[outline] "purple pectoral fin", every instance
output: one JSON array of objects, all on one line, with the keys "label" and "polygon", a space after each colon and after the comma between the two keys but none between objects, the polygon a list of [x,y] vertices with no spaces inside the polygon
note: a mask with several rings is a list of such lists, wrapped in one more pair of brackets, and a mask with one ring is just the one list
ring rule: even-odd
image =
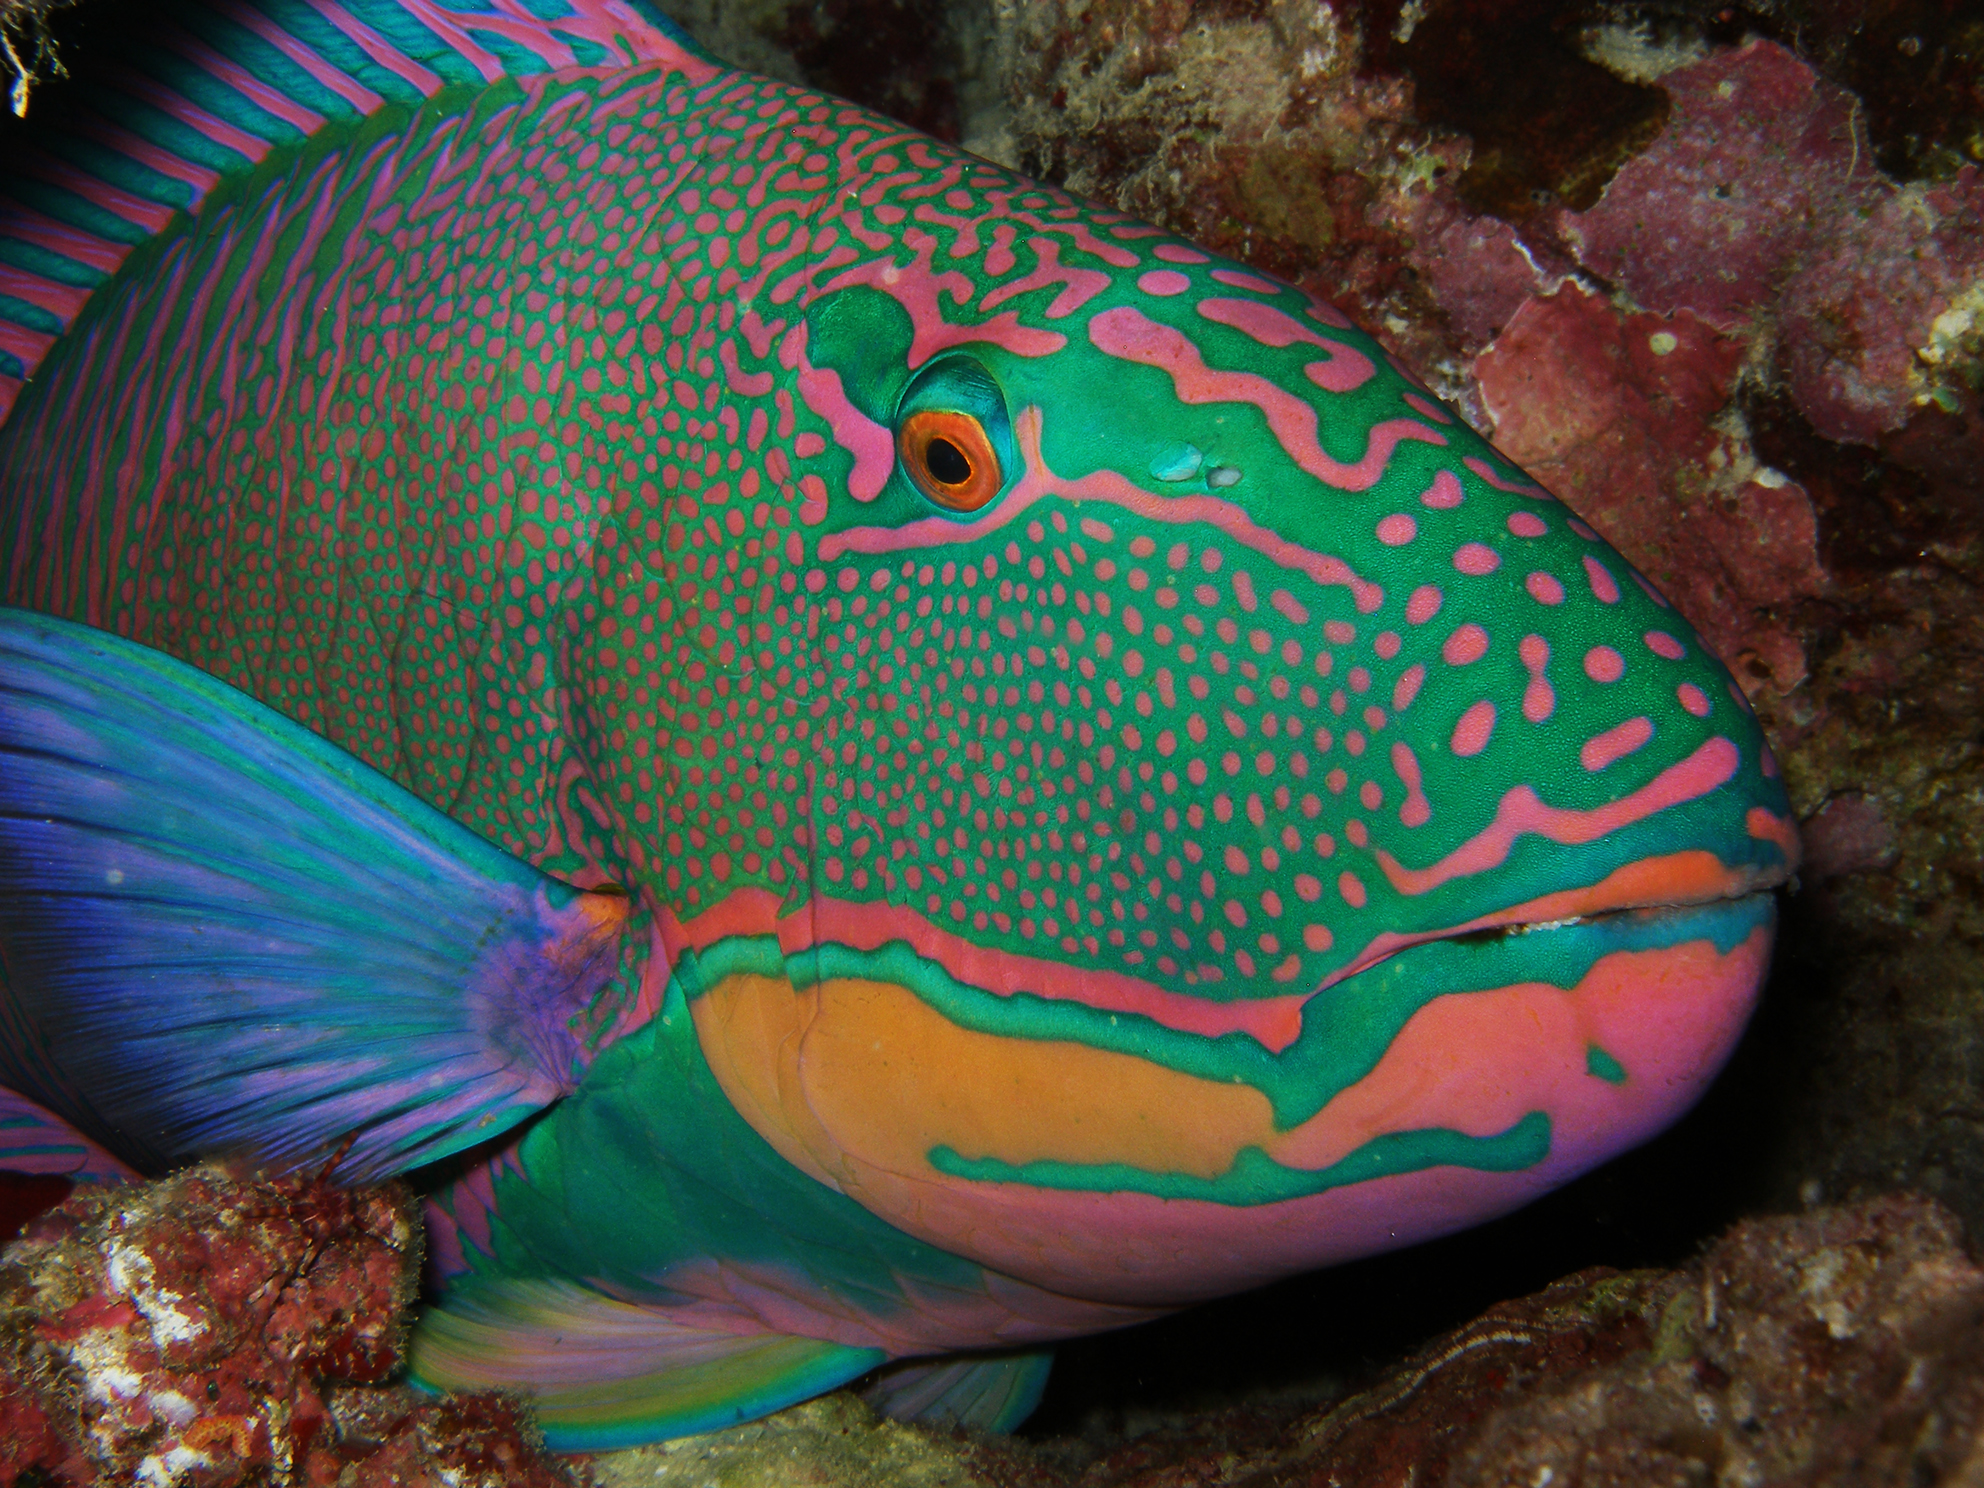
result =
[{"label": "purple pectoral fin", "polygon": [[574,1042],[565,1024],[612,975],[626,901],[561,884],[485,842],[377,772],[251,698],[162,653],[68,622],[0,607],[0,1080],[57,1110],[100,1143],[146,1168],[229,1150],[290,1164],[351,1142],[337,1172],[348,1180],[380,1176],[442,1157],[493,1136],[559,1097],[574,1078]]}]

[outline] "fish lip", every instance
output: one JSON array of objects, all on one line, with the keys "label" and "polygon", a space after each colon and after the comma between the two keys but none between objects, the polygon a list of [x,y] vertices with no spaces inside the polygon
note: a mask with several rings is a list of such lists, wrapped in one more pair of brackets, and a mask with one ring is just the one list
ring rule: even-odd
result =
[{"label": "fish lip", "polygon": [[1442,942],[1490,943],[1530,934],[1619,919],[1632,915],[1677,914],[1773,893],[1792,879],[1794,870],[1787,864],[1750,866],[1730,878],[1721,892],[1669,898],[1624,897],[1615,902],[1596,904],[1576,914],[1527,919],[1518,918],[1523,906],[1517,905],[1490,912],[1460,925],[1415,934],[1377,937],[1361,956],[1326,979],[1317,990],[1354,978],[1400,953],[1421,945]]},{"label": "fish lip", "polygon": [[1420,943],[1461,942],[1481,944],[1581,926],[1599,925],[1623,920],[1677,918],[1714,906],[1745,902],[1772,894],[1783,880],[1724,895],[1683,900],[1632,902],[1580,914],[1549,919],[1509,921],[1433,937]]}]

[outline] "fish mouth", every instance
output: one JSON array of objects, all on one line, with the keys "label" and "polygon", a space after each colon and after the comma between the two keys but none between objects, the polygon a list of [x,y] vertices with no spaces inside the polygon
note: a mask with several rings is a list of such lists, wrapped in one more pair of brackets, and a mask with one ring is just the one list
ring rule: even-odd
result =
[{"label": "fish mouth", "polygon": [[1433,937],[1426,943],[1439,942],[1483,946],[1569,929],[1639,926],[1660,921],[1680,922],[1714,908],[1763,898],[1774,892],[1776,884],[1740,893],[1684,903],[1642,903],[1549,919],[1512,921]]},{"label": "fish mouth", "polygon": [[1788,864],[1729,866],[1704,849],[1634,862],[1591,886],[1558,892],[1493,911],[1454,926],[1407,934],[1381,933],[1362,954],[1323,984],[1348,980],[1406,950],[1435,943],[1472,947],[1518,944],[1527,938],[1576,931],[1589,933],[1615,929],[1623,934],[1665,925],[1677,931],[1707,912],[1767,898],[1793,876]]}]

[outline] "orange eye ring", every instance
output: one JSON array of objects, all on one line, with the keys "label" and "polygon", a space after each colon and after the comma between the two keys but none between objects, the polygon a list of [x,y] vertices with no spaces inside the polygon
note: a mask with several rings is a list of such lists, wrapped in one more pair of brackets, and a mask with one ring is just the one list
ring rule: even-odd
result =
[{"label": "orange eye ring", "polygon": [[942,410],[921,410],[908,415],[897,434],[900,457],[915,484],[935,502],[955,511],[976,511],[991,502],[1003,484],[998,458],[980,421],[969,414]]}]

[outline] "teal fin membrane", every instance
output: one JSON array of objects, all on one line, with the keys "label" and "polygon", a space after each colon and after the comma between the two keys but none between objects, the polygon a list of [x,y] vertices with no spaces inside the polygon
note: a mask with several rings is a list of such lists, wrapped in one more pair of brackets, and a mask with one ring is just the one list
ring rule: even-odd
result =
[{"label": "teal fin membrane", "polygon": [[349,1141],[336,1172],[346,1182],[380,1177],[466,1148],[513,1126],[569,1089],[578,1051],[567,1024],[613,973],[626,900],[573,889],[499,850],[364,764],[248,696],[162,653],[65,621],[0,607],[0,1078],[139,1168],[157,1170],[199,1155],[236,1152],[277,1165],[308,1161]]},{"label": "teal fin membrane", "polygon": [[838,1387],[872,1369],[886,1358],[882,1351],[772,1333],[734,1334],[681,1326],[658,1309],[616,1300],[573,1284],[549,1280],[476,1281],[424,1314],[410,1342],[413,1382],[431,1390],[510,1389],[528,1396],[548,1446],[557,1451],[605,1451],[737,1425]]},{"label": "teal fin membrane", "polygon": [[893,1419],[944,1428],[961,1426],[988,1432],[1009,1432],[1024,1422],[1038,1406],[1052,1368],[1053,1350],[1035,1350],[987,1355],[968,1355],[907,1361],[884,1368],[861,1392],[863,1398],[880,1413]]}]

